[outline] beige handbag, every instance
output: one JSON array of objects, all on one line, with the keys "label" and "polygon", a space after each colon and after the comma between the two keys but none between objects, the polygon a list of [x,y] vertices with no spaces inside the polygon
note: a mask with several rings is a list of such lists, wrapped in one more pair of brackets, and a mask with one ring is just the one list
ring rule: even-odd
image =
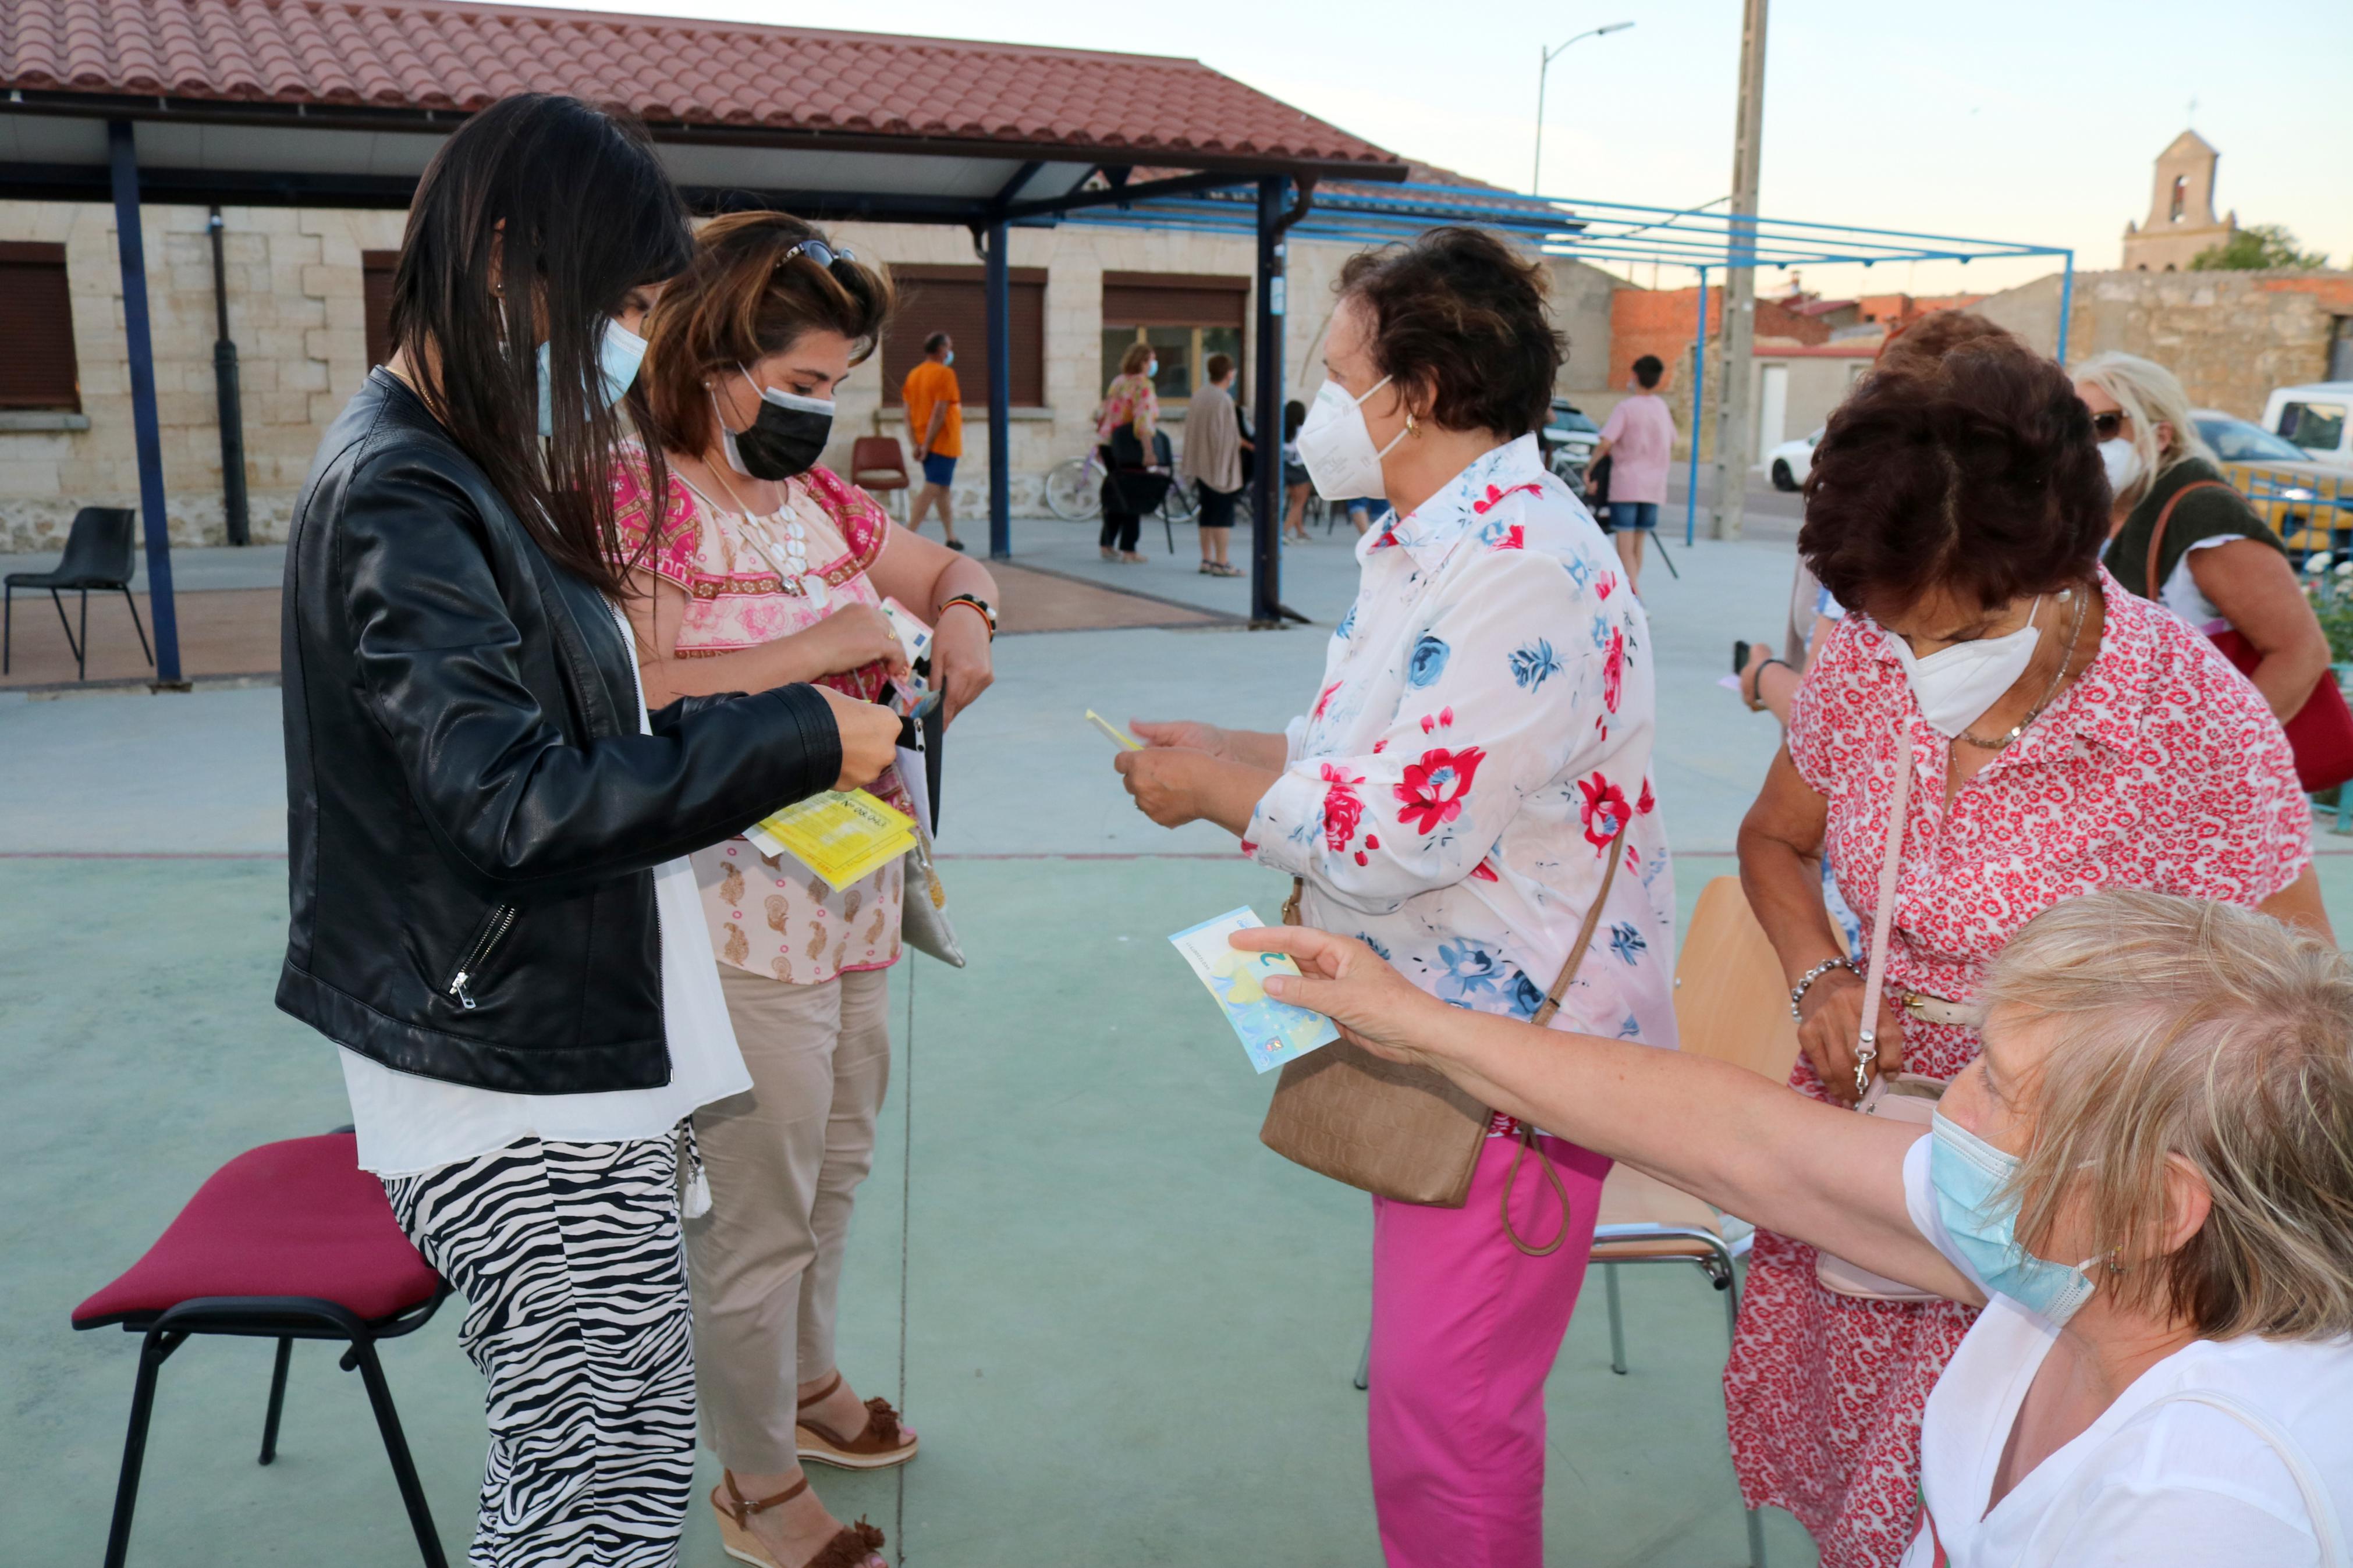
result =
[{"label": "beige handbag", "polygon": [[[1285,1064],[1261,1131],[1261,1142],[1280,1155],[1322,1174],[1383,1197],[1439,1207],[1461,1208],[1491,1124],[1491,1111],[1438,1071],[1384,1059],[1343,1039]],[[1615,879],[1628,824],[1611,840],[1604,879],[1566,962],[1532,1021],[1542,1026],[1549,1023],[1590,944]],[[1536,1152],[1564,1199],[1562,1234],[1540,1250],[1519,1242],[1523,1250],[1541,1255],[1556,1249],[1567,1234],[1566,1195],[1558,1176],[1540,1150]],[[1283,910],[1285,924],[1296,924],[1303,884],[1297,881]],[[1514,1175],[1534,1136],[1525,1128]],[[1504,1220],[1508,1229],[1511,1182],[1506,1180]]]},{"label": "beige handbag", "polygon": [[928,816],[928,756],[919,748],[899,748],[897,765],[902,784],[910,796],[910,816],[914,819],[916,844],[905,858],[902,922],[902,942],[955,968],[964,968],[966,962],[947,911],[947,893],[936,869],[936,852]]},{"label": "beige handbag", "polygon": [[[1923,1126],[1928,1125],[1946,1086],[1944,1081],[1912,1073],[1882,1074],[1865,1084],[1868,1067],[1876,1056],[1876,1024],[1882,997],[1904,827],[1915,757],[1908,729],[1899,735],[1896,775],[1882,867],[1862,1012],[1862,1026],[1856,1054],[1860,1112]],[[1936,1301],[1941,1296],[1883,1277],[1817,1248],[1816,1282],[1824,1289],[1840,1295],[1866,1300],[1894,1301]]]}]

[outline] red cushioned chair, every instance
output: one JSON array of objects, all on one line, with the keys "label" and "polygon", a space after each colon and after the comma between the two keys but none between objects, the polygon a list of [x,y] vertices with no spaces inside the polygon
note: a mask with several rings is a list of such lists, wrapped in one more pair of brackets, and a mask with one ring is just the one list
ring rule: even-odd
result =
[{"label": "red cushioned chair", "polygon": [[274,1459],[292,1341],[314,1339],[347,1342],[341,1367],[361,1372],[424,1562],[431,1568],[447,1566],[375,1347],[376,1341],[410,1333],[428,1321],[450,1290],[399,1230],[379,1182],[355,1166],[355,1139],[347,1131],[267,1144],[236,1157],[206,1181],[155,1244],[124,1274],[80,1305],[71,1321],[78,1331],[114,1324],[144,1335],[106,1557],[107,1568],[121,1568],[125,1559],[159,1368],[192,1334],[214,1334],[278,1339],[259,1458],[265,1467]]}]

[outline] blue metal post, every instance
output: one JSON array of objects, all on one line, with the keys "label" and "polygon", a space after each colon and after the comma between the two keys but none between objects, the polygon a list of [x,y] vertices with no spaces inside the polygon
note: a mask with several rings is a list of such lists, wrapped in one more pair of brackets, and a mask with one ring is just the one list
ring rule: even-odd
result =
[{"label": "blue metal post", "polygon": [[138,173],[132,124],[126,121],[109,121],[109,139],[137,461],[145,542],[157,686],[183,686],[176,629],[148,301],[144,278]]},{"label": "blue metal post", "polygon": [[989,552],[991,559],[1010,559],[1010,367],[1008,227],[1001,216],[988,226],[985,262],[986,330],[988,363],[989,524]]},{"label": "blue metal post", "polygon": [[2072,313],[2073,249],[2063,252],[2063,276],[2054,358],[2063,365],[2066,363],[2069,341],[2070,319]]},{"label": "blue metal post", "polygon": [[1690,450],[1688,459],[1686,509],[1686,547],[1692,547],[1695,539],[1696,496],[1706,353],[1707,271],[1704,268],[1699,269],[1698,310],[1694,353]]},{"label": "blue metal post", "polygon": [[1258,286],[1255,314],[1254,516],[1251,547],[1250,625],[1255,628],[1280,627],[1286,618],[1281,601],[1281,528],[1284,493],[1280,474],[1286,315],[1286,247],[1282,222],[1289,188],[1287,177],[1271,174],[1258,181],[1256,215]]}]

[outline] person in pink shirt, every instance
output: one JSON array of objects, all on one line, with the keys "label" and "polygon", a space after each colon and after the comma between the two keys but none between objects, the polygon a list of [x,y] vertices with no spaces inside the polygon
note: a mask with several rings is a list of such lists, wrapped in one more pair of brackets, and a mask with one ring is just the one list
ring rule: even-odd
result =
[{"label": "person in pink shirt", "polygon": [[1639,594],[1639,576],[1646,535],[1656,529],[1660,509],[1665,499],[1667,475],[1675,431],[1666,402],[1655,393],[1664,370],[1658,357],[1645,354],[1633,362],[1630,395],[1611,410],[1592,461],[1610,458],[1609,513],[1613,543],[1624,567],[1630,589]]}]

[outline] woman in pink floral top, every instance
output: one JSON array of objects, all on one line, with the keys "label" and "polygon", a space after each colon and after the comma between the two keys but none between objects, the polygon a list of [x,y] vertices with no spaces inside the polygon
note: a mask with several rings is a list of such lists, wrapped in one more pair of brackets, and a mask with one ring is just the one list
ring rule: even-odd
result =
[{"label": "woman in pink floral top", "polygon": [[[1872,930],[1901,740],[1915,758],[1902,838],[1876,1058],[1865,1068],[1950,1079],[1978,1055],[1965,1005],[2010,934],[2053,902],[2122,886],[2230,901],[2326,930],[2311,862],[2309,813],[2284,736],[2262,700],[2210,642],[2159,606],[2126,593],[2096,563],[2107,531],[2108,492],[2085,410],[2061,369],[2005,338],[1969,343],[1924,365],[1881,373],[1833,416],[1815,458],[1800,552],[1830,594],[1850,607],[1810,668],[1790,715],[1787,742],[1739,836],[1743,883],[1799,996],[1802,1048],[1790,1084],[1813,1098],[1853,1102],[1862,978],[1843,961],[1813,861],[1823,856],[1865,933]],[[1918,1440],[1925,1398],[1977,1314],[1957,1303],[1865,1300],[1819,1285],[1812,1247],[1760,1228],[1725,1380],[1735,1464],[1748,1504],[1786,1508],[1812,1532],[1826,1568],[1893,1568],[1917,1531]]]},{"label": "woman in pink floral top", "polygon": [[[1313,479],[1326,496],[1355,497],[1377,485],[1395,506],[1389,521],[1359,541],[1360,594],[1331,639],[1324,679],[1306,711],[1279,735],[1184,723],[1136,725],[1150,748],[1118,759],[1141,809],[1163,825],[1206,818],[1236,832],[1250,857],[1303,882],[1303,921],[1362,938],[1426,991],[1463,1008],[1530,1017],[1560,972],[1588,910],[1600,900],[1600,924],[1554,1026],[1672,1047],[1673,886],[1651,779],[1654,688],[1647,625],[1599,529],[1543,462],[1533,430],[1545,419],[1560,349],[1545,319],[1542,276],[1499,242],[1475,230],[1440,230],[1409,248],[1352,258],[1327,339],[1327,385],[1299,439]],[[1579,1292],[1608,1160],[1548,1134],[1534,1141],[1564,1179],[1568,1209],[1525,1174],[1510,1194],[1514,1228],[1536,1246],[1560,1235],[1557,1249],[1536,1257],[1514,1245],[1501,1214],[1519,1129],[1498,1117],[1461,1209],[1375,1199],[1368,1447],[1381,1540],[1389,1568],[1534,1568],[1541,1563],[1545,1425],[1542,1388]],[[1364,426],[1319,443],[1318,419]],[[1623,834],[1622,863],[1609,878],[1609,846]],[[1334,472],[1334,446],[1355,451]]]},{"label": "woman in pink floral top", "polygon": [[[990,683],[994,584],[981,563],[892,525],[873,500],[814,462],[828,439],[834,392],[873,347],[891,303],[890,285],[797,219],[775,212],[725,216],[703,228],[695,268],[670,287],[650,321],[640,424],[662,441],[668,494],[651,495],[642,450],[624,458],[613,475],[619,547],[639,595],[628,605],[649,702],[812,680],[871,702],[911,678],[906,655],[880,607],[892,598],[934,629],[930,670],[949,720]],[[868,1172],[889,1066],[886,967],[899,958],[902,869],[897,861],[839,890],[789,857],[770,860],[740,837],[691,856],[730,1014],[754,1090],[699,1112],[694,1129],[712,1189],[712,1212],[686,1222],[702,1426],[727,1468],[714,1500],[730,1551],[797,1568],[842,1540],[841,1563],[878,1563],[879,1531],[840,1525],[805,1484],[802,1458],[871,1468],[912,1458],[916,1440],[883,1400],[860,1401],[834,1363],[835,1303],[854,1191]],[[893,805],[911,805],[904,784],[890,773],[873,788]]]}]

